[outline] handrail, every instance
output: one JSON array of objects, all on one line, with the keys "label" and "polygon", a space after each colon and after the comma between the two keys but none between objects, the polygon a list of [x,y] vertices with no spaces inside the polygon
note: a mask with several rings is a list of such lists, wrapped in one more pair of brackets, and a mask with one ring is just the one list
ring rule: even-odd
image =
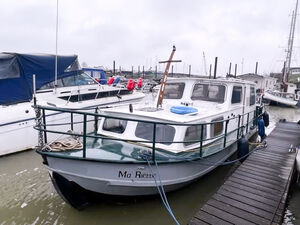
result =
[{"label": "handrail", "polygon": [[[74,112],[73,110],[36,105],[35,108],[38,110],[42,110],[42,119],[43,123],[40,123],[33,128],[44,134],[44,142],[47,143],[47,133],[53,133],[65,135],[70,135],[75,133],[64,132],[55,130],[56,131],[47,129],[46,118],[45,110],[55,111],[59,111],[63,113],[70,113],[71,117],[71,130],[75,129],[73,125],[74,121],[74,114],[78,114],[83,116],[83,133],[81,134],[79,133],[75,135],[83,138],[83,153],[82,157],[86,159],[86,138],[100,138],[106,140],[110,140],[130,142],[137,143],[145,143],[147,147],[151,147],[146,144],[152,144],[152,157],[153,163],[155,160],[155,152],[157,143],[161,144],[170,143],[170,141],[156,141],[156,128],[158,124],[166,125],[179,126],[201,126],[200,140],[178,141],[172,141],[172,143],[196,143],[200,142],[199,154],[200,158],[203,156],[203,146],[207,146],[211,145],[211,142],[204,145],[204,141],[205,142],[212,140],[218,141],[223,139],[223,149],[226,148],[227,141],[227,137],[231,134],[237,132],[236,141],[243,133],[244,128],[248,132],[249,123],[253,123],[253,125],[257,125],[257,119],[263,115],[257,113],[257,109],[246,113],[221,120],[212,122],[188,123],[171,123],[165,122],[144,120],[138,119],[119,117],[115,116],[103,115],[97,113],[97,109],[95,109],[95,113],[90,112],[76,111]],[[88,115],[94,117],[95,124],[99,117],[124,120],[131,121],[140,122],[153,124],[152,136],[153,134],[152,140],[123,139],[105,136],[101,135],[95,135],[87,134],[87,119]],[[212,124],[221,123],[225,124],[224,133],[213,137],[208,138],[204,138],[204,126]],[[238,127],[228,132],[228,125],[231,120],[238,119]],[[246,114],[247,116],[247,124],[240,124],[241,120]],[[249,117],[252,112],[254,117],[249,121]],[[96,125],[95,129],[97,129]],[[94,133],[96,134],[96,130]],[[194,148],[195,150],[198,148]]]},{"label": "handrail", "polygon": [[[57,111],[65,113],[69,113],[80,114],[82,115],[85,114],[88,116],[97,116],[113,119],[117,119],[130,121],[139,122],[150,123],[154,123],[163,125],[182,126],[187,126],[187,125],[191,126],[208,125],[217,123],[224,122],[228,120],[233,120],[238,118],[239,115],[243,116],[256,111],[257,110],[254,110],[250,112],[242,114],[239,114],[238,116],[234,116],[230,118],[222,120],[220,120],[212,122],[208,122],[202,123],[204,122],[196,123],[189,123],[191,122],[185,123],[176,123],[157,121],[151,121],[147,120],[137,119],[126,117],[126,118],[118,116],[102,115],[98,113],[86,112],[80,111],[76,111],[76,112],[72,109],[68,109],[56,107],[52,107],[46,106],[37,105],[36,107],[42,109],[53,111]],[[92,109],[94,108],[89,108]]]}]

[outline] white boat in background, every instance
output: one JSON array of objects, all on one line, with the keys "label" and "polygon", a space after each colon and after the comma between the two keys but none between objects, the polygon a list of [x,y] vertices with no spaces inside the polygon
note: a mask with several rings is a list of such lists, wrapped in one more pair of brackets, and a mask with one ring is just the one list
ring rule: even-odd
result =
[{"label": "white boat in background", "polygon": [[[144,94],[128,90],[122,86],[115,86],[101,85],[94,80],[82,71],[78,66],[77,56],[58,56],[58,77],[56,89],[54,86],[54,69],[55,55],[37,54],[32,55],[28,54],[2,53],[0,56],[0,88],[1,92],[0,99],[0,142],[3,143],[0,148],[0,156],[28,149],[34,148],[38,144],[37,137],[37,131],[33,129],[35,122],[35,115],[32,96],[33,92],[32,79],[32,75],[35,74],[37,87],[36,99],[38,104],[46,106],[51,106],[76,110],[81,109],[90,112],[90,108],[98,107],[135,101],[144,97]],[[70,118],[66,118],[65,114],[49,112],[46,116],[53,123],[61,123],[70,124]],[[77,115],[72,118],[74,125],[78,127],[83,118]],[[87,123],[87,131],[93,130],[94,123],[91,121]],[[49,136],[49,141],[53,140],[57,135]]]},{"label": "white boat in background", "polygon": [[296,21],[298,6],[298,0],[297,0],[295,8],[292,15],[292,20],[289,35],[288,46],[287,50],[286,61],[284,62],[283,75],[282,82],[280,85],[280,90],[276,90],[272,91],[269,90],[262,95],[263,99],[270,103],[271,104],[295,107],[298,105],[300,106],[300,90],[298,89],[297,88],[296,84],[290,83],[288,78],[291,73],[291,66],[293,47],[295,29]]},{"label": "white boat in background", "polygon": [[292,107],[296,107],[299,101],[299,96],[298,92],[297,94],[285,92],[274,91],[268,90],[263,94],[263,98],[271,102],[269,103],[272,104],[280,104],[286,106]]}]

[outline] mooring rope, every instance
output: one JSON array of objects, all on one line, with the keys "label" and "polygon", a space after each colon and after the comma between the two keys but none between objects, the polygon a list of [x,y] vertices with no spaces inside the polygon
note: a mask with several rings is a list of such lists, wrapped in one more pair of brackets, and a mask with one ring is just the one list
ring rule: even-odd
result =
[{"label": "mooring rope", "polygon": [[155,160],[155,165],[157,173],[159,184],[158,183],[156,178],[156,174],[154,173],[149,159],[151,158],[151,155],[149,154],[144,154],[140,156],[143,157],[147,162],[153,178],[155,182],[156,187],[163,203],[168,212],[173,219],[176,224],[179,225],[181,225],[180,224],[176,218],[170,206],[165,193],[159,172],[159,170],[157,162]]},{"label": "mooring rope", "polygon": [[71,130],[69,130],[70,135],[72,135],[72,136],[62,140],[58,140],[66,134],[63,134],[59,136],[48,144],[48,143],[43,146],[42,150],[53,151],[59,151],[76,150],[81,149],[83,148],[83,144],[81,142],[79,137],[73,134]]}]

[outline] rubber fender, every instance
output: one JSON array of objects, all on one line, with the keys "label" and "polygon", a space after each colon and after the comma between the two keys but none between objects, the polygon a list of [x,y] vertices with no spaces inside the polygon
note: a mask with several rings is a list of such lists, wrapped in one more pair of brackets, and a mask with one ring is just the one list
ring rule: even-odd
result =
[{"label": "rubber fender", "polygon": [[264,126],[267,127],[269,126],[269,114],[265,111],[263,114]]},{"label": "rubber fender", "polygon": [[108,80],[107,84],[109,85],[113,84],[114,80],[114,77],[112,77]]},{"label": "rubber fender", "polygon": [[135,81],[133,79],[129,79],[127,83],[127,87],[126,85],[127,89],[127,90],[132,91],[134,90],[135,86]]},{"label": "rubber fender", "polygon": [[242,158],[243,157],[249,153],[249,143],[247,139],[248,138],[242,137],[242,138],[238,140],[237,147],[237,157],[242,159],[239,161],[243,162],[246,158],[247,157],[243,158]]}]

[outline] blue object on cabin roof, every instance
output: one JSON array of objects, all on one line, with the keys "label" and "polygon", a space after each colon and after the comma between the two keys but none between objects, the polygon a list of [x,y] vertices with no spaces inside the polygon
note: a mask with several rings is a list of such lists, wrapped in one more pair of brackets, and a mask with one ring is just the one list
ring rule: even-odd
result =
[{"label": "blue object on cabin roof", "polygon": [[[33,74],[36,74],[36,89],[38,89],[42,86],[55,80],[55,55],[45,54],[30,54],[8,53],[0,53],[0,105],[6,105],[29,101],[32,99],[33,91]],[[58,79],[69,76],[75,75],[81,71],[77,59],[78,55],[62,56],[59,55],[57,62],[57,75]]]},{"label": "blue object on cabin roof", "polygon": [[[82,68],[83,71],[88,72],[91,74],[89,75],[95,79],[99,79],[100,79],[100,82],[98,83],[105,85],[103,84],[107,84],[106,75],[104,70],[99,68]],[[97,75],[96,77],[96,72],[97,73],[100,73],[98,74]],[[98,75],[100,74],[100,77],[98,78]]]},{"label": "blue object on cabin roof", "polygon": [[185,114],[189,114],[198,112],[198,109],[192,107],[184,106],[172,106],[170,110],[172,113],[184,115]]}]

